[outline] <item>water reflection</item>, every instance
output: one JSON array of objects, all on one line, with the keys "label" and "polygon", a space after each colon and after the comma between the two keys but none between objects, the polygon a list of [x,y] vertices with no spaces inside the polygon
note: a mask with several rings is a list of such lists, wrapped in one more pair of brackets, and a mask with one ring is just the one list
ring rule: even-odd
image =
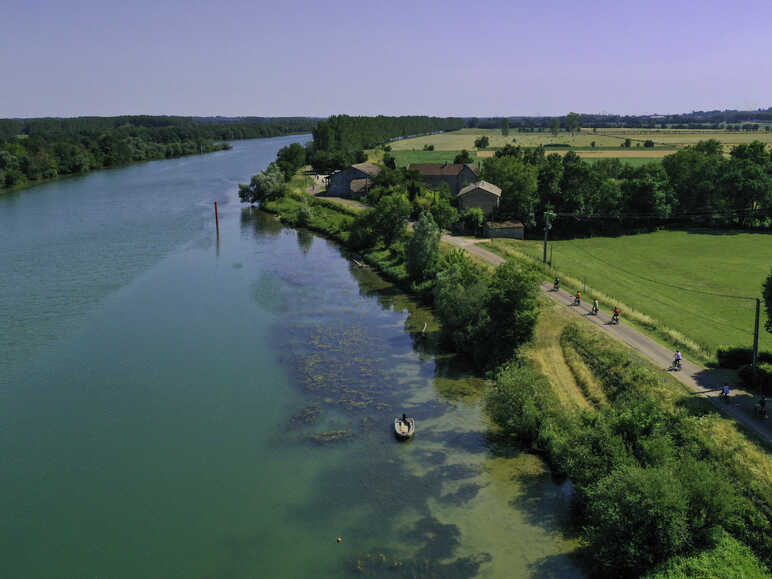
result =
[{"label": "water reflection", "polygon": [[256,207],[250,206],[241,209],[240,219],[242,231],[247,231],[251,230],[258,235],[279,236],[284,228],[275,215],[260,210]]},{"label": "water reflection", "polygon": [[297,239],[298,245],[303,253],[308,254],[311,249],[313,242],[315,236],[309,231],[305,229],[297,229]]}]

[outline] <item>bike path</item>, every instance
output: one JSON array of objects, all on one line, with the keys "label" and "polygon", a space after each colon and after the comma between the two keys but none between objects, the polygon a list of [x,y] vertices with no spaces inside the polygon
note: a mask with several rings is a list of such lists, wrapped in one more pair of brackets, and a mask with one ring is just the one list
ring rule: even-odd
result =
[{"label": "bike path", "polygon": [[[552,283],[546,282],[540,286],[543,292],[567,310],[595,325],[640,353],[657,366],[670,373],[697,395],[708,398],[721,412],[730,416],[756,434],[768,447],[772,446],[772,421],[768,418],[761,418],[755,415],[754,408],[759,400],[753,394],[736,387],[740,382],[737,372],[727,369],[708,369],[687,360],[682,361],[681,371],[670,371],[674,353],[623,322],[610,325],[611,315],[602,311],[595,315],[591,315],[591,303],[582,302],[579,306],[574,306],[574,296],[563,290],[553,291]],[[505,259],[481,247],[476,240],[443,235],[442,240],[452,245],[462,248],[494,265],[505,263]],[[730,399],[727,403],[719,399],[722,386],[726,383],[730,384]],[[620,317],[624,321],[624,311]],[[771,411],[768,403],[767,412]]]}]

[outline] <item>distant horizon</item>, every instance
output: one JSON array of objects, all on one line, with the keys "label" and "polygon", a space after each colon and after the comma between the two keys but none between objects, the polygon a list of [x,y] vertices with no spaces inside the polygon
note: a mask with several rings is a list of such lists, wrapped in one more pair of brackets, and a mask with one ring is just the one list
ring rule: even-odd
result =
[{"label": "distant horizon", "polygon": [[139,115],[289,117],[302,110],[303,116],[324,118],[344,112],[353,116],[428,115],[442,117],[560,117],[571,111],[628,116],[683,114],[662,111],[757,110],[772,95],[772,61],[768,58],[772,31],[772,4],[767,0],[685,2],[657,0],[644,4],[602,0],[587,2],[548,0],[538,3],[485,0],[471,7],[461,0],[450,0],[440,6],[425,0],[384,3],[375,0],[312,2],[301,0],[212,3],[94,0],[63,3],[50,0],[5,0],[0,25],[0,76],[5,82],[0,95],[0,118],[25,118]]},{"label": "distant horizon", "polygon": [[766,112],[772,110],[772,106],[749,109],[695,109],[685,112],[625,113],[603,112],[593,113],[577,111],[569,111],[565,113],[552,115],[517,114],[473,115],[475,114],[454,115],[420,114],[405,113],[385,114],[387,113],[359,114],[341,112],[328,115],[294,115],[238,114],[229,115],[217,114],[186,114],[164,113],[130,113],[108,114],[47,115],[20,117],[0,117],[4,119],[17,120],[50,119],[93,118],[137,117],[142,116],[163,117],[200,118],[212,119],[216,118],[231,119],[259,118],[266,119],[289,118],[326,119],[335,115],[360,116],[368,117],[383,116],[389,117],[412,116],[421,116],[470,119],[527,118],[545,118],[564,117],[570,112],[575,112],[580,115],[593,116],[622,116],[639,117],[662,116],[682,116],[700,113],[731,112],[745,113],[760,112]]}]

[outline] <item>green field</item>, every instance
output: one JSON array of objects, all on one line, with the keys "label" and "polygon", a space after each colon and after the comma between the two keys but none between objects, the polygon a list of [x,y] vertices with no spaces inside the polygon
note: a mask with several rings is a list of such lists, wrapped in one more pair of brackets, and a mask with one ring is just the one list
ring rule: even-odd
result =
[{"label": "green field", "polygon": [[[398,166],[402,167],[406,167],[410,164],[415,163],[445,163],[443,162],[453,163],[455,156],[461,152],[460,150],[440,150],[428,151],[418,150],[414,151],[410,150],[395,150],[390,153],[395,157]],[[474,150],[470,150],[469,153],[476,163],[476,154]]]},{"label": "green field", "polygon": [[[722,296],[761,297],[761,287],[772,265],[772,236],[763,234],[697,231],[664,231],[653,233],[612,238],[602,237],[555,242],[551,244],[553,265],[559,275],[573,277],[594,290],[601,293],[601,308],[607,312],[616,299],[623,304],[623,317],[631,312],[624,310],[632,308],[654,319],[645,325],[658,327],[654,332],[661,338],[666,335],[666,328],[675,330],[686,336],[711,353],[721,344],[752,346],[755,301]],[[498,253],[517,252],[542,261],[543,241],[494,240],[492,246]],[[760,349],[772,351],[772,335],[763,329],[765,314],[762,302]]]}]

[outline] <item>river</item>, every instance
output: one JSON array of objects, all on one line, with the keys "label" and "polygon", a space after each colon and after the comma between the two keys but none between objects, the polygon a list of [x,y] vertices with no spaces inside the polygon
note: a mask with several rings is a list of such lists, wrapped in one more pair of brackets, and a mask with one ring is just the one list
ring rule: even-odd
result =
[{"label": "river", "polygon": [[[267,165],[283,145],[308,141],[308,135],[236,142],[232,150],[105,171],[0,196],[0,571],[2,577],[287,577],[402,576],[473,577],[580,576],[570,557],[577,544],[560,533],[570,498],[567,484],[555,482],[537,456],[513,453],[488,435],[479,395],[490,385],[472,374],[461,361],[439,349],[432,314],[370,271],[356,268],[334,244],[305,231],[284,228],[271,216],[239,204],[236,185]],[[390,431],[392,417],[404,411],[416,417],[418,430],[414,440],[398,444]],[[212,203],[220,203],[221,235],[217,242]]]}]

